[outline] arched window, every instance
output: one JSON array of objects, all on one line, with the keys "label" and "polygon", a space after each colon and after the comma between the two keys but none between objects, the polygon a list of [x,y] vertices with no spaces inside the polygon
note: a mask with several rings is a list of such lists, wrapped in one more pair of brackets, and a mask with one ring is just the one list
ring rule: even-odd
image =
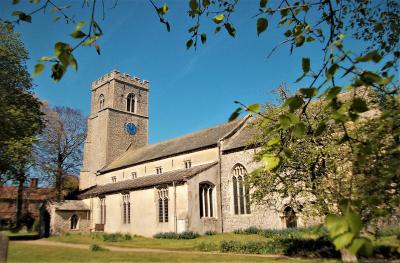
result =
[{"label": "arched window", "polygon": [[293,209],[289,206],[288,206],[284,209],[284,213],[285,223],[287,228],[296,228],[297,226],[297,218],[295,213]]},{"label": "arched window", "polygon": [[105,105],[105,99],[103,94],[102,93],[99,97],[99,110],[103,109]]},{"label": "arched window", "polygon": [[127,111],[131,112],[135,112],[136,100],[135,94],[131,93],[127,96]]},{"label": "arched window", "polygon": [[131,210],[130,195],[128,192],[127,194],[123,194],[122,197],[123,201],[122,205],[123,211],[123,224],[130,224],[131,218]]},{"label": "arched window", "polygon": [[158,214],[159,218],[159,222],[162,223],[168,222],[169,217],[168,216],[168,188],[159,188],[158,191],[158,208],[159,212]]},{"label": "arched window", "polygon": [[249,188],[245,183],[245,177],[246,179],[247,172],[244,166],[240,164],[238,164],[233,167],[232,172],[233,195],[234,210],[234,214],[249,214],[251,213],[250,206],[250,201]]},{"label": "arched window", "polygon": [[74,213],[71,217],[70,222],[71,220],[70,225],[70,229],[73,230],[78,229],[78,221],[79,219],[77,215],[75,214]]},{"label": "arched window", "polygon": [[214,217],[214,210],[213,193],[214,187],[212,184],[208,183],[202,183],[200,184],[199,185],[199,200],[200,218],[207,217]]}]

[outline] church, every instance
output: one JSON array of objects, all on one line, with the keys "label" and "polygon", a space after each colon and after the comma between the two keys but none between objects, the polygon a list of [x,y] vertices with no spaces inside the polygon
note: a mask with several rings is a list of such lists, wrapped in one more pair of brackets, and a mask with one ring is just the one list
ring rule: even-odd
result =
[{"label": "church", "polygon": [[252,203],[249,187],[244,183],[247,174],[261,165],[253,161],[253,155],[257,148],[248,146],[253,133],[250,126],[251,116],[154,144],[148,144],[148,112],[149,82],[114,70],[92,83],[91,92],[91,111],[88,121],[87,135],[84,147],[84,158],[80,176],[80,200],[67,200],[61,203],[48,202],[42,206],[42,220],[46,223],[41,230],[46,236],[68,232],[82,232],[103,231],[107,233],[124,233],[151,237],[158,232],[178,232],[191,231],[203,234],[207,231],[228,232],[252,226],[265,229],[283,229],[288,227],[307,226],[307,222],[283,200],[276,203],[277,210]]}]

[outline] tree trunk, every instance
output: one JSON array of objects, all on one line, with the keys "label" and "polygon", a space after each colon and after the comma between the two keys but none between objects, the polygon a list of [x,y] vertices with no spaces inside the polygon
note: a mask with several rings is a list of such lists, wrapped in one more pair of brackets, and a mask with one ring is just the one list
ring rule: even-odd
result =
[{"label": "tree trunk", "polygon": [[16,204],[16,227],[18,230],[21,226],[22,211],[23,205],[23,197],[25,178],[25,174],[19,174],[18,179],[18,186]]},{"label": "tree trunk", "polygon": [[62,156],[59,152],[57,162],[56,179],[56,183],[55,187],[56,193],[56,199],[57,201],[61,201],[62,199],[62,179],[63,175],[62,166]]},{"label": "tree trunk", "polygon": [[347,249],[344,248],[340,250],[341,256],[341,258],[342,262],[347,263],[357,263],[358,261],[357,256],[354,255],[350,253]]},{"label": "tree trunk", "polygon": [[6,235],[0,234],[0,263],[5,263],[7,262],[8,242],[9,244],[8,237]]}]

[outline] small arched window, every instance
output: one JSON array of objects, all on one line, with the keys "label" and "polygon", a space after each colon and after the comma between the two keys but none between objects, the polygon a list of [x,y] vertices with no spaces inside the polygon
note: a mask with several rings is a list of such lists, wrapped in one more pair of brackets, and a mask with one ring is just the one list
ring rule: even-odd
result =
[{"label": "small arched window", "polygon": [[127,97],[127,111],[131,112],[135,112],[136,102],[136,98],[134,94],[132,93],[130,93]]},{"label": "small arched window", "polygon": [[70,224],[70,228],[71,230],[75,230],[78,229],[78,221],[79,219],[77,215],[75,214],[74,213],[71,217],[70,222],[71,220]]},{"label": "small arched window", "polygon": [[288,206],[284,209],[284,213],[285,223],[287,228],[296,228],[297,226],[297,218],[295,213],[293,209],[289,206]]},{"label": "small arched window", "polygon": [[212,184],[208,183],[202,183],[200,184],[199,185],[199,200],[200,218],[207,217],[214,217],[214,210],[213,193],[214,187]]},{"label": "small arched window", "polygon": [[247,172],[244,166],[240,164],[238,164],[233,167],[232,172],[233,197],[234,209],[234,214],[249,214],[251,213],[250,206],[250,200],[249,187],[245,184],[245,180],[247,173]]},{"label": "small arched window", "polygon": [[105,105],[105,99],[103,94],[102,93],[99,97],[99,110],[103,109]]}]

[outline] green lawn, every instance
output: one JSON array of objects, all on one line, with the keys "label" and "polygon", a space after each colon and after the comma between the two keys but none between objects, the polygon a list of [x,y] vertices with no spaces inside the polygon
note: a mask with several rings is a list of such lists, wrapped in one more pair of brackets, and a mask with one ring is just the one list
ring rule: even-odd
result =
[{"label": "green lawn", "polygon": [[18,231],[16,232],[8,230],[3,230],[5,231],[0,231],[0,233],[10,237],[15,236],[35,236],[39,234],[35,231]]},{"label": "green lawn", "polygon": [[201,236],[195,239],[183,239],[179,240],[169,239],[157,239],[142,237],[132,237],[132,240],[121,241],[115,242],[104,241],[100,238],[96,238],[94,235],[84,234],[81,235],[77,234],[65,235],[54,237],[49,238],[49,240],[59,241],[63,242],[79,244],[97,244],[102,245],[102,244],[125,247],[146,248],[153,248],[173,250],[197,250],[196,246],[201,242],[214,243],[218,245],[220,241],[225,240],[245,241],[252,240],[267,240],[266,238],[260,235],[255,234],[249,235],[244,235],[229,233],[225,233],[209,236]]},{"label": "green lawn", "polygon": [[253,256],[225,254],[221,255],[205,254],[190,254],[186,253],[182,254],[173,252],[169,253],[151,253],[113,252],[109,251],[101,252],[92,252],[88,250],[77,249],[56,247],[49,247],[26,244],[20,244],[12,241],[9,248],[9,263],[30,262],[55,262],[59,263],[66,262],[97,262],[101,263],[124,262],[202,262],[260,262],[299,263],[334,262],[338,261],[329,261],[315,260],[267,258]]}]

